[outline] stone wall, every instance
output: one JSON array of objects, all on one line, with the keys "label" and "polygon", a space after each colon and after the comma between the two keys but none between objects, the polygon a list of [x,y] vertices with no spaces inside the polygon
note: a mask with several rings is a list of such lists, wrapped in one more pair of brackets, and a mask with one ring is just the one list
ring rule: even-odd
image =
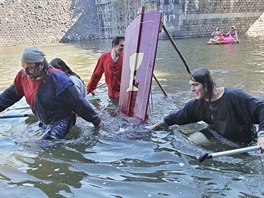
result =
[{"label": "stone wall", "polygon": [[264,36],[264,13],[258,18],[257,22],[256,20],[247,31],[245,34],[249,36],[255,37],[260,36]]},{"label": "stone wall", "polygon": [[[1,15],[0,22],[0,47],[20,45],[27,45],[46,44],[56,42],[68,42],[99,38],[103,34],[100,30],[95,0],[4,0],[0,0],[0,11]],[[246,33],[249,35],[263,35],[264,27],[263,15],[264,9],[264,0],[154,0],[150,0],[152,4],[158,4],[154,7],[163,12],[163,21],[166,27],[173,37],[201,37],[208,36],[217,25],[227,31],[232,24],[236,26],[240,35]],[[160,33],[161,39],[167,35]],[[121,2],[125,0],[117,0]]]},{"label": "stone wall", "polygon": [[57,0],[53,1],[31,0],[0,0],[0,11],[1,15],[0,22],[0,46],[24,45],[29,44],[36,44],[58,42],[68,29],[74,21],[72,17],[73,15],[71,10],[72,2],[71,0]]},{"label": "stone wall", "polygon": [[[163,18],[164,24],[171,33],[173,37],[202,37],[209,36],[212,31],[217,27],[222,28],[226,33],[230,26],[236,26],[239,34],[244,34],[251,26],[261,15],[264,11],[264,0],[157,0],[158,9],[164,13]],[[252,29],[253,32],[257,29]]]},{"label": "stone wall", "polygon": [[68,30],[63,36],[61,40],[61,42],[71,42],[90,39],[95,39],[99,37],[99,25],[97,17],[97,11],[96,7],[95,2],[94,0],[78,0],[76,1],[75,12],[79,14],[78,19]]},{"label": "stone wall", "polygon": [[0,0],[0,11],[1,15],[0,22],[0,47],[14,46],[19,45],[28,45],[45,44],[69,40],[84,39],[90,38],[97,30],[98,26],[96,23],[96,12],[95,7],[92,7],[94,3],[92,0],[15,0]]}]

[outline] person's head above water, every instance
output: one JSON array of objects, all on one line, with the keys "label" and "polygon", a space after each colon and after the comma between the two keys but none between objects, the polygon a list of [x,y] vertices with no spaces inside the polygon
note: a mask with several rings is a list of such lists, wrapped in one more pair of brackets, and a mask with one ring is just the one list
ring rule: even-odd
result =
[{"label": "person's head above water", "polygon": [[45,54],[36,47],[33,47],[29,48],[25,48],[22,54],[21,58],[22,68],[23,66],[25,73],[30,77],[28,78],[33,79],[44,78],[48,72],[49,65],[45,58]]},{"label": "person's head above water", "polygon": [[210,101],[212,97],[213,93],[213,90],[215,86],[215,83],[212,77],[210,71],[206,68],[202,67],[200,68],[194,70],[194,71],[190,73],[189,78],[189,83],[191,87],[191,91],[194,92],[196,98],[199,99],[207,99]]},{"label": "person's head above water", "polygon": [[70,68],[63,60],[59,58],[54,58],[56,59],[53,59],[50,63],[53,67],[61,70],[65,72],[66,74],[75,76],[79,78],[81,77],[78,75],[70,69]]}]

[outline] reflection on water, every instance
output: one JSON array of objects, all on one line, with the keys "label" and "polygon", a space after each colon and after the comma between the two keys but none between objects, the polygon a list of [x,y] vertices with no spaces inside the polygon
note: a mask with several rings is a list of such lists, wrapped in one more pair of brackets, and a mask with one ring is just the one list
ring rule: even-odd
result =
[{"label": "reflection on water", "polygon": [[[1,119],[0,130],[0,192],[2,197],[81,197],[144,197],[263,197],[264,193],[261,183],[263,183],[263,156],[255,152],[233,156],[217,158],[199,163],[197,159],[202,153],[206,152],[229,149],[230,147],[219,142],[210,147],[202,147],[192,144],[183,133],[191,133],[205,127],[204,122],[180,127],[174,126],[165,131],[156,131],[150,134],[143,129],[144,125],[135,125],[130,123],[116,112],[116,106],[108,100],[106,86],[95,91],[101,99],[90,101],[106,122],[106,128],[99,131],[79,117],[76,125],[65,139],[54,142],[40,140],[40,133],[37,120],[32,118]],[[184,39],[176,40],[178,47],[185,58],[191,70],[201,66],[208,67],[212,72],[218,85],[239,87],[264,100],[264,38],[255,38],[241,37],[241,44],[210,46],[206,45],[207,39]],[[155,81],[153,81],[147,124],[154,123],[192,98],[187,81],[187,70],[169,41],[161,40],[158,45],[155,73],[169,97],[165,97]],[[108,50],[112,44],[110,40],[85,42],[76,44],[60,44],[37,46],[45,52],[48,61],[56,57],[63,59],[87,84],[94,67],[101,52]],[[24,47],[13,47],[9,48],[1,48],[0,61],[0,73],[1,77],[0,92],[8,87],[21,67],[20,57]],[[30,112],[24,99],[0,114],[18,114]],[[137,136],[130,135],[136,130]]]},{"label": "reflection on water", "polygon": [[[81,48],[77,46],[61,44],[56,44],[54,45],[37,46],[46,54],[46,58],[49,62],[54,58],[60,58],[64,60],[74,71],[80,75],[85,82],[89,82],[88,81],[100,54],[100,51],[95,51]],[[0,72],[1,78],[0,91],[7,87],[13,80],[16,74],[21,67],[21,54],[23,53],[24,47],[12,47],[8,48],[0,48],[1,54],[0,61],[1,59],[0,66]]]}]

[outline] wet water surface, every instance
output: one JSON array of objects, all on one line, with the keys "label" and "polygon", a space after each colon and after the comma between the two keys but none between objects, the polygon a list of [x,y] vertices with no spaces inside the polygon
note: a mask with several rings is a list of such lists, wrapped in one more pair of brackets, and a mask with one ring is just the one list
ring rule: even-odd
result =
[{"label": "wet water surface", "polygon": [[[206,152],[214,152],[231,149],[231,146],[219,141],[209,146],[199,146],[189,142],[187,136],[183,133],[192,133],[207,126],[203,123],[199,123],[180,127],[174,126],[166,130],[155,131],[151,133],[144,129],[144,125],[149,125],[159,120],[170,112],[178,109],[187,101],[193,98],[188,85],[186,68],[169,41],[161,40],[158,47],[156,63],[154,72],[160,83],[169,96],[165,97],[155,81],[153,81],[149,108],[149,118],[144,124],[138,125],[129,123],[126,119],[118,114],[116,105],[108,100],[106,87],[102,86],[96,92],[100,99],[90,101],[97,111],[106,122],[105,128],[100,130],[94,128],[91,124],[78,117],[77,124],[66,138],[55,142],[40,140],[40,133],[37,120],[33,117],[0,119],[0,197],[113,197],[117,198],[142,197],[263,197],[264,160],[262,155],[256,152],[216,158],[199,162],[197,157]],[[241,42],[237,44],[210,46],[206,45],[207,38],[175,40],[178,47],[185,58],[191,70],[201,66],[209,67],[219,86],[231,86],[240,88],[264,100],[264,38],[257,38],[241,37]],[[63,59],[87,84],[89,80],[100,53],[109,49],[111,44],[111,40],[85,42],[78,44],[62,44],[38,46],[46,55],[47,61],[57,57]],[[21,66],[20,59],[23,47],[1,48],[0,61],[0,73],[1,77],[0,92],[10,85]],[[4,111],[0,115],[31,113],[24,99]]]}]

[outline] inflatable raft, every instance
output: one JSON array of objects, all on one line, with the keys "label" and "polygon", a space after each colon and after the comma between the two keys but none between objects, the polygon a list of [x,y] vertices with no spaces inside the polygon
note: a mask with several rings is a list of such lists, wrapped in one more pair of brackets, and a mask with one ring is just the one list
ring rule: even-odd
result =
[{"label": "inflatable raft", "polygon": [[211,45],[226,44],[235,44],[239,43],[239,40],[235,40],[234,38],[224,38],[224,40],[219,40],[221,41],[217,40],[211,39],[207,42],[207,45]]}]

